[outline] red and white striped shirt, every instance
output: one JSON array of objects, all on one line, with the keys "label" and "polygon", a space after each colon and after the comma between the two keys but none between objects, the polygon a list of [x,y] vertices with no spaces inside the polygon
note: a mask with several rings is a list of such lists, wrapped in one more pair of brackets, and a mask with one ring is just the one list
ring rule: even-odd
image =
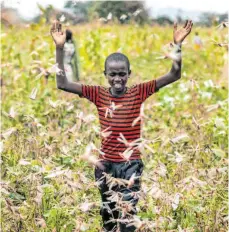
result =
[{"label": "red and white striped shirt", "polygon": [[[107,137],[101,136],[101,150],[105,155],[100,154],[98,158],[108,160],[115,162],[123,162],[127,160],[121,155],[128,147],[116,138],[121,138],[120,135],[121,132],[128,142],[133,141],[141,137],[141,120],[137,121],[137,122],[133,127],[132,124],[135,119],[140,116],[140,112],[141,104],[150,96],[155,92],[156,80],[151,80],[151,81],[140,83],[141,84],[134,85],[129,88],[127,87],[126,93],[119,97],[115,97],[111,95],[108,88],[100,86],[82,85],[82,93],[81,98],[86,98],[95,104],[97,108],[99,116],[101,131],[105,130],[113,132]],[[133,152],[129,159],[131,160],[136,159],[140,159],[140,150],[136,147],[132,147]]]}]

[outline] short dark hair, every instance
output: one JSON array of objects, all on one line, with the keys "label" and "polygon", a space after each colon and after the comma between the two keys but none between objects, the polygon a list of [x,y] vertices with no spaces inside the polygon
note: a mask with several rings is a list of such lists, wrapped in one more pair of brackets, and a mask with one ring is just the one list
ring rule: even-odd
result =
[{"label": "short dark hair", "polygon": [[121,53],[115,52],[117,53],[113,53],[108,56],[105,61],[105,70],[106,72],[107,63],[113,61],[122,61],[126,62],[128,69],[129,72],[130,68],[130,63],[128,57]]}]

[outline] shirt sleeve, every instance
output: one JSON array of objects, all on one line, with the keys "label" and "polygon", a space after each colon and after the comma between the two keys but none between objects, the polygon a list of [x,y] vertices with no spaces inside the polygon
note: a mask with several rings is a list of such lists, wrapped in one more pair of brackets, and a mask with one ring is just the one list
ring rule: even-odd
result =
[{"label": "shirt sleeve", "polygon": [[85,98],[92,102],[96,105],[97,105],[99,96],[99,92],[100,86],[84,85],[82,83],[82,95],[79,95],[80,98]]},{"label": "shirt sleeve", "polygon": [[138,89],[138,93],[143,103],[148,97],[149,97],[156,92],[157,92],[156,89],[156,80],[152,80],[150,81],[141,83],[137,85]]}]

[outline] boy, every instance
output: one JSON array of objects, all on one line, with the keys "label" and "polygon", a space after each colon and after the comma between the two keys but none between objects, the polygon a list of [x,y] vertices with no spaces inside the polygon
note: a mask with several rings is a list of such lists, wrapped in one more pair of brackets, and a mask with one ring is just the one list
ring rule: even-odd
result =
[{"label": "boy", "polygon": [[[97,108],[102,131],[110,132],[108,136],[102,136],[102,145],[99,157],[103,166],[103,170],[97,167],[95,169],[95,179],[100,181],[99,189],[101,194],[102,201],[104,205],[100,211],[102,218],[104,231],[114,231],[118,228],[122,232],[127,232],[135,231],[136,227],[133,225],[128,227],[127,222],[130,217],[136,214],[136,205],[138,201],[137,192],[140,192],[140,177],[144,167],[138,147],[133,141],[137,142],[140,138],[141,121],[140,117],[140,106],[146,99],[161,88],[181,78],[181,43],[191,31],[193,25],[191,20],[187,20],[183,28],[177,30],[177,23],[174,24],[174,41],[176,48],[176,57],[173,61],[172,67],[169,73],[157,79],[135,85],[129,88],[125,86],[131,73],[129,61],[127,57],[120,53],[114,53],[107,57],[105,64],[105,69],[104,73],[111,87],[107,88],[100,86],[92,86],[68,81],[64,72],[63,56],[63,49],[66,35],[62,32],[61,25],[58,21],[54,22],[50,31],[56,46],[56,61],[59,67],[63,72],[56,74],[57,85],[58,89],[77,94],[81,97],[86,98],[95,104]],[[122,183],[109,185],[111,180],[126,180],[128,184]]]}]

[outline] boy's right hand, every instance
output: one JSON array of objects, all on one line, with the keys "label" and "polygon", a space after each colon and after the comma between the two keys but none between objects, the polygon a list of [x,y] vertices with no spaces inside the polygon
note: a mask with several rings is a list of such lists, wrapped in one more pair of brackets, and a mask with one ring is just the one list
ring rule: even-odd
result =
[{"label": "boy's right hand", "polygon": [[52,25],[51,29],[50,30],[51,35],[56,45],[56,47],[61,48],[63,48],[66,40],[66,34],[65,30],[64,33],[61,28],[62,28],[62,27],[61,23],[57,20],[55,20]]}]

